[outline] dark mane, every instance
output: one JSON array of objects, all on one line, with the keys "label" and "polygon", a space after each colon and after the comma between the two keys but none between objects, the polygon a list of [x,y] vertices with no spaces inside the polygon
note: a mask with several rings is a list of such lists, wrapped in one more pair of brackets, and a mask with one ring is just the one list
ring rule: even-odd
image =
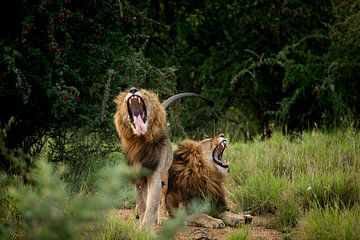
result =
[{"label": "dark mane", "polygon": [[139,164],[143,167],[153,171],[156,169],[159,163],[159,159],[158,157],[161,152],[165,146],[170,144],[170,140],[165,130],[164,130],[151,142],[145,142],[142,136],[136,137],[132,143],[128,147],[125,152],[125,156],[127,163],[131,166]]}]

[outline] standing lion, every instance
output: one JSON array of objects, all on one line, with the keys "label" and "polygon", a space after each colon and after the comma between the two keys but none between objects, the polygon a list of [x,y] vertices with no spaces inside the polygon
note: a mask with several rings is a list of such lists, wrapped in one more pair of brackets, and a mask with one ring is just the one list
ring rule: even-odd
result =
[{"label": "standing lion", "polygon": [[143,224],[153,228],[156,225],[157,219],[159,223],[165,212],[165,194],[167,190],[168,170],[171,164],[173,157],[172,149],[166,124],[166,114],[165,109],[170,103],[182,97],[193,96],[200,97],[210,103],[211,101],[195,93],[180,93],[169,98],[161,104],[156,94],[148,90],[132,88],[119,94],[114,101],[117,105],[117,109],[114,117],[114,123],[118,134],[120,138],[123,151],[128,165],[135,168],[145,168],[151,171],[151,174],[137,179],[135,183],[137,208],[139,217]]},{"label": "standing lion", "polygon": [[186,207],[192,200],[207,199],[215,206],[218,212],[217,218],[204,214],[198,214],[191,216],[188,222],[189,225],[211,228],[222,228],[226,225],[233,226],[237,226],[241,224],[251,222],[252,218],[250,215],[236,214],[230,212],[226,201],[224,184],[228,169],[228,164],[221,159],[224,151],[227,146],[227,140],[223,134],[221,134],[210,139],[206,139],[199,142],[191,140],[183,140],[178,144],[178,148],[174,153],[174,159],[169,171],[168,191],[166,197],[167,208],[172,211],[178,208]]}]

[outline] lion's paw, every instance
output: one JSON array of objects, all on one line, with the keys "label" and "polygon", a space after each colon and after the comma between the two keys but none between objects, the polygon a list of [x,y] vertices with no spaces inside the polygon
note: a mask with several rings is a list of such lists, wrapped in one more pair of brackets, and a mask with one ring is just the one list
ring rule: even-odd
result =
[{"label": "lion's paw", "polygon": [[251,223],[252,221],[252,217],[251,215],[239,214],[235,214],[229,211],[225,211],[221,213],[220,214],[219,216],[223,219],[226,224],[232,227],[238,227],[244,224]]},{"label": "lion's paw", "polygon": [[228,225],[233,227],[237,227],[243,224],[244,224],[244,220],[241,215],[233,214],[228,223]]},{"label": "lion's paw", "polygon": [[225,224],[221,219],[214,218],[208,223],[207,224],[206,228],[207,226],[207,228],[220,229],[225,228],[226,225]]}]

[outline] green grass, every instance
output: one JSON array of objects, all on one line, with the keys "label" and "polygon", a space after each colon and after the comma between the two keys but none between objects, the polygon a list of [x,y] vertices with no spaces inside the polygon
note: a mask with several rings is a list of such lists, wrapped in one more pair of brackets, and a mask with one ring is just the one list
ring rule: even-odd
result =
[{"label": "green grass", "polygon": [[106,218],[105,223],[102,227],[100,236],[96,239],[101,240],[135,240],[133,239],[140,240],[155,240],[155,234],[149,230],[141,228],[139,225],[132,220],[123,220],[113,213]]},{"label": "green grass", "polygon": [[[234,211],[250,211],[254,214],[270,214],[274,216],[271,226],[284,233],[287,238],[310,239],[358,239],[360,235],[358,224],[360,217],[360,133],[352,129],[346,129],[326,133],[319,131],[305,132],[295,140],[277,133],[269,140],[249,143],[231,142],[223,157],[230,162],[230,172],[227,187]],[[30,183],[25,184],[17,177],[4,174],[0,174],[0,190],[1,207],[0,238],[10,239],[20,235],[24,239],[79,239],[83,238],[104,239],[167,239],[182,227],[185,214],[180,214],[178,218],[166,224],[163,231],[157,237],[140,228],[137,220],[123,220],[110,213],[117,207],[135,208],[135,199],[131,180],[136,173],[123,164],[123,157],[118,148],[112,149],[102,145],[98,138],[83,141],[79,138],[79,146],[68,146],[71,159],[64,164],[47,164],[46,153],[41,155],[36,167],[27,177]],[[227,235],[224,239],[250,239],[249,228],[235,230]],[[86,148],[90,151],[79,151]]]},{"label": "green grass", "polygon": [[277,133],[268,141],[261,141],[248,144],[242,143],[232,143],[224,157],[230,161],[230,195],[240,210],[250,211],[254,214],[271,213],[275,215],[274,226],[282,232],[289,232],[301,221],[308,218],[309,213],[314,214],[325,209],[332,211],[334,207],[340,213],[352,212],[353,207],[358,205],[360,200],[360,134],[352,129],[347,129],[326,133],[315,131],[303,133],[296,141]]},{"label": "green grass", "polygon": [[328,240],[349,239],[360,239],[360,208],[358,205],[348,209],[343,209],[336,206],[328,206],[324,208],[316,209],[311,209],[301,221],[299,225],[298,235],[295,236],[299,239],[312,240],[318,240],[324,239]]},{"label": "green grass", "polygon": [[245,228],[239,228],[241,229],[236,229],[236,230],[228,234],[224,237],[224,239],[229,240],[249,240],[251,239],[249,229]]}]

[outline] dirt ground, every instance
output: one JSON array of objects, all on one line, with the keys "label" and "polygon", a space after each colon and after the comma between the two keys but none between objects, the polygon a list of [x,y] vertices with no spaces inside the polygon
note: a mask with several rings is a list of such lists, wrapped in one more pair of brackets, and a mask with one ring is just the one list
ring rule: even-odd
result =
[{"label": "dirt ground", "polygon": [[[221,240],[224,236],[232,231],[236,230],[236,229],[229,227],[222,229],[205,229],[197,227],[190,227],[185,230],[180,231],[172,240],[186,240],[190,239],[203,240]],[[250,225],[250,229],[251,239],[258,240],[272,240],[281,239],[281,233],[274,229],[269,228],[269,223],[273,217],[269,216],[253,216],[253,221]],[[134,216],[133,209],[118,209],[117,214],[123,219],[128,219]],[[204,234],[208,238],[202,238],[199,236],[204,236]]]}]

